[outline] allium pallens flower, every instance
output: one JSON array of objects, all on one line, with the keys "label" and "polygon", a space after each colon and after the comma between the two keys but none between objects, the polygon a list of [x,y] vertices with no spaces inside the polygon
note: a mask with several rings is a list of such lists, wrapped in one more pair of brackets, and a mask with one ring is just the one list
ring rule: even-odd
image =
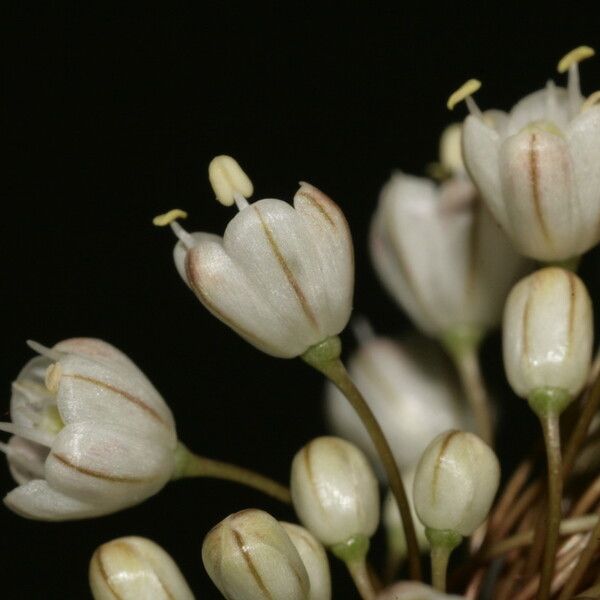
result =
[{"label": "allium pallens flower", "polygon": [[112,346],[100,340],[88,338],[74,338],[59,343],[50,350],[32,343],[43,354],[28,362],[14,383],[10,410],[12,423],[0,423],[0,429],[14,435],[4,447],[13,476],[20,485],[5,497],[4,502],[10,509],[27,518],[53,521],[86,518],[110,513],[141,502],[161,489],[170,480],[174,467],[174,452],[177,445],[175,426],[171,412],[160,395],[145,376],[129,358]]},{"label": "allium pallens flower", "polygon": [[101,545],[94,553],[90,563],[89,574],[90,586],[94,600],[175,600],[194,600],[194,596],[177,565],[165,550],[149,539],[135,536],[131,536],[116,539]]},{"label": "allium pallens flower", "polygon": [[[459,389],[445,357],[433,342],[420,338],[405,339],[400,343],[384,337],[376,337],[369,332],[347,364],[350,376],[366,399],[390,443],[395,460],[401,468],[414,468],[427,444],[440,432],[464,426],[464,416],[459,404]],[[363,424],[337,388],[330,383],[327,387],[327,414],[334,433],[357,444],[379,468],[379,473],[383,474],[376,450]]]},{"label": "allium pallens flower", "polygon": [[[187,233],[176,223],[170,223],[179,239],[174,252],[176,266],[183,279],[209,311],[256,347],[273,356],[289,358],[301,355],[310,347],[340,333],[346,325],[351,311],[354,275],[353,247],[346,219],[337,205],[315,187],[303,182],[294,197],[293,207],[281,200],[265,199],[249,204],[243,195],[245,182],[238,182],[243,173],[231,157],[217,157],[211,166],[211,182],[224,203],[229,203],[230,197],[234,198],[239,211],[227,226],[223,237],[206,233]],[[158,223],[167,224],[160,217]]]},{"label": "allium pallens flower", "polygon": [[600,241],[600,105],[594,103],[599,99],[598,92],[586,100],[580,92],[577,62],[594,54],[591,49],[583,47],[568,54],[559,65],[559,71],[569,70],[568,89],[556,87],[551,80],[545,88],[527,96],[517,103],[509,113],[494,110],[481,113],[470,97],[468,103],[471,113],[464,123],[463,146],[465,164],[494,217],[524,255],[543,261],[562,261],[581,255]]},{"label": "allium pallens flower", "polygon": [[371,256],[378,275],[390,293],[422,330],[432,336],[441,337],[457,330],[473,330],[482,334],[499,323],[504,300],[512,284],[524,271],[527,265],[516,253],[483,206],[472,183],[464,176],[458,175],[438,185],[427,179],[396,172],[383,188],[372,223],[370,237]]}]

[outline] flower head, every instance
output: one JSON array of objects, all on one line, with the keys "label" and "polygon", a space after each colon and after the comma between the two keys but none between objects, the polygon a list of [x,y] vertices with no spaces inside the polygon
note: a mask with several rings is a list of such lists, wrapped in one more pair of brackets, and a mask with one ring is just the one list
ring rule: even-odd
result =
[{"label": "flower head", "polygon": [[227,226],[223,237],[206,233],[186,233],[177,222],[170,223],[179,239],[174,251],[175,262],[180,275],[209,311],[256,347],[273,356],[290,358],[301,355],[310,347],[338,334],[346,325],[351,311],[354,271],[352,243],[347,223],[339,207],[318,189],[303,182],[294,197],[294,207],[281,200],[265,199],[249,204],[242,192],[252,189],[243,178],[238,165],[229,157],[217,157],[222,160],[211,163],[211,181],[219,197],[225,203],[234,198],[239,211]]},{"label": "flower head", "polygon": [[465,90],[461,97],[467,97],[470,114],[464,124],[463,149],[466,166],[494,217],[524,255],[543,261],[562,261],[578,256],[600,241],[600,109],[598,92],[586,99],[582,96],[579,85],[578,62],[594,54],[590,48],[581,47],[566,55],[559,64],[559,72],[569,71],[568,88],[559,88],[551,80],[545,88],[525,97],[508,113],[495,110],[481,113],[470,96],[472,90]]},{"label": "flower head", "polygon": [[12,423],[0,423],[0,430],[14,434],[8,444],[3,446],[13,476],[20,485],[5,497],[4,502],[12,510],[28,518],[44,520],[78,519],[107,514],[141,502],[161,489],[172,476],[177,438],[172,414],[162,398],[146,377],[128,357],[106,342],[90,338],[74,338],[59,343],[51,349],[31,344],[43,354],[28,362],[14,382],[10,408]]}]

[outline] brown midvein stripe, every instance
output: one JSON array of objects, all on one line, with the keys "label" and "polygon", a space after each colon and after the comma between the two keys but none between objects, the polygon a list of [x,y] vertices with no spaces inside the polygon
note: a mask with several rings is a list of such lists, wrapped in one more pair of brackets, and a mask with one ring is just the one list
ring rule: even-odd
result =
[{"label": "brown midvein stripe", "polygon": [[97,565],[101,575],[107,586],[110,591],[117,600],[123,600],[122,596],[115,590],[112,584],[111,579],[108,574],[103,561],[102,557],[102,553],[104,549],[104,546],[102,546],[95,552],[94,556]]},{"label": "brown midvein stripe", "polygon": [[195,267],[191,252],[188,251],[185,262],[185,266],[187,281],[194,292],[210,312],[221,321],[255,345],[262,346],[268,346],[267,343],[246,329],[234,322],[215,306],[209,299],[201,288],[201,279],[199,271]]},{"label": "brown midvein stripe", "polygon": [[150,406],[145,403],[139,398],[130,393],[120,389],[114,386],[91,377],[77,374],[63,374],[62,377],[74,379],[86,382],[108,390],[117,394],[129,401],[149,414],[163,425],[167,425],[159,413]]},{"label": "brown midvein stripe", "polygon": [[336,224],[332,218],[321,204],[321,203],[317,201],[314,197],[304,190],[299,190],[296,195],[307,199],[322,215],[331,225],[334,228],[336,228]]},{"label": "brown midvein stripe", "polygon": [[567,349],[568,354],[572,351],[572,346],[575,320],[576,300],[576,287],[577,283],[574,274],[570,271],[565,271],[569,284],[570,291],[569,298],[568,326]]},{"label": "brown midvein stripe", "polygon": [[272,232],[265,221],[256,205],[252,205],[259,219],[267,240],[271,248],[289,283],[297,297],[300,304],[305,315],[311,324],[318,330],[318,323],[314,313],[308,302],[304,293],[299,283],[295,277],[280,250],[274,237]]},{"label": "brown midvein stripe", "polygon": [[549,234],[545,221],[541,204],[540,178],[539,159],[536,144],[537,140],[537,136],[535,132],[533,132],[530,137],[529,160],[530,179],[532,188],[532,198],[533,200],[535,213],[543,235],[547,240],[551,240]]},{"label": "brown midvein stripe", "polygon": [[75,465],[69,461],[69,459],[62,455],[55,452],[51,452],[51,455],[64,465],[78,472],[95,478],[118,483],[146,483],[150,481],[150,478],[129,477],[113,475],[87,468]]},{"label": "brown midvein stripe", "polygon": [[242,536],[238,530],[232,528],[232,532],[236,543],[256,583],[260,589],[265,595],[266,598],[272,599],[272,595],[266,586],[254,564],[251,556],[246,546]]},{"label": "brown midvein stripe", "polygon": [[436,500],[438,483],[439,473],[444,456],[448,449],[451,440],[459,433],[458,429],[453,431],[449,432],[440,447],[437,459],[435,463],[433,476],[432,487],[432,501],[435,505]]}]

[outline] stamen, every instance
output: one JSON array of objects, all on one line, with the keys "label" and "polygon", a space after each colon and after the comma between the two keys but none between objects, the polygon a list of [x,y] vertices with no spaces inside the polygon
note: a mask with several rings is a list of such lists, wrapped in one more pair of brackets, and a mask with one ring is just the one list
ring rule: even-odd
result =
[{"label": "stamen", "polygon": [[558,73],[564,73],[572,67],[582,61],[595,55],[595,50],[588,46],[581,46],[572,50],[562,57],[557,66]]},{"label": "stamen", "polygon": [[210,163],[208,169],[209,180],[218,201],[226,206],[231,206],[235,203],[239,205],[236,198],[236,194],[244,198],[250,197],[253,193],[253,184],[237,162],[231,156],[221,155],[214,158]]},{"label": "stamen", "polygon": [[249,206],[249,204],[246,198],[240,194],[236,192],[235,191],[234,196],[235,203],[239,211],[241,211]]},{"label": "stamen", "polygon": [[47,368],[45,376],[45,383],[46,387],[50,392],[55,393],[58,391],[60,380],[62,373],[62,368],[60,363],[53,363]]},{"label": "stamen", "polygon": [[581,106],[581,113],[589,109],[596,104],[600,103],[600,89],[590,95]]},{"label": "stamen", "polygon": [[63,357],[67,354],[58,350],[49,348],[35,341],[31,340],[27,340],[27,345],[33,350],[37,353],[50,359],[55,362],[59,361]]},{"label": "stamen", "polygon": [[17,425],[13,423],[5,422],[0,422],[0,431],[14,435],[36,443],[46,447],[51,448],[55,438],[55,435],[50,434],[40,430]]},{"label": "stamen", "polygon": [[188,215],[185,211],[176,208],[171,210],[166,213],[157,216],[153,218],[153,225],[161,227],[168,225],[173,221],[180,218],[182,219],[186,219]]},{"label": "stamen", "polygon": [[176,221],[172,221],[170,224],[171,229],[176,236],[182,243],[187,250],[189,250],[194,247],[195,243],[193,236],[189,233]]},{"label": "stamen", "polygon": [[44,386],[32,382],[28,380],[24,380],[24,383],[18,380],[11,383],[12,390],[21,393],[30,402],[37,403],[47,401],[53,398],[48,389]]},{"label": "stamen", "polygon": [[481,111],[471,96],[481,87],[481,81],[474,79],[470,79],[461,86],[461,87],[451,94],[447,102],[447,109],[452,110],[460,102],[464,100],[470,113],[475,116],[482,117]]},{"label": "stamen", "polygon": [[358,315],[353,318],[351,322],[351,328],[355,338],[362,346],[375,338],[376,334],[371,324],[364,316]]}]

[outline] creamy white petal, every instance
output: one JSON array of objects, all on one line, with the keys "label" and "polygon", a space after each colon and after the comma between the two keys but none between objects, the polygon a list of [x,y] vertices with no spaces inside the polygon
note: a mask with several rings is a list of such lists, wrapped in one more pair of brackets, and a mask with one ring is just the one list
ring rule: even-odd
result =
[{"label": "creamy white petal", "polygon": [[174,470],[174,456],[172,450],[146,437],[137,436],[128,428],[89,422],[69,424],[59,433],[46,462],[46,479],[53,488],[80,500],[113,508],[131,506],[158,492],[169,480]]},{"label": "creamy white petal", "polygon": [[516,134],[531,123],[542,121],[551,122],[561,130],[565,129],[572,115],[568,99],[568,94],[566,88],[558,87],[550,82],[547,87],[536,91],[524,97],[510,110],[509,121],[506,133],[510,135]]},{"label": "creamy white petal", "polygon": [[8,464],[11,474],[17,483],[21,485],[26,483],[34,479],[40,479],[44,477],[45,468],[44,464],[49,451],[47,447],[35,443],[18,436],[12,436],[5,448]]},{"label": "creamy white petal", "polygon": [[463,154],[466,168],[473,179],[494,218],[506,229],[508,225],[508,219],[502,191],[500,173],[498,164],[501,139],[497,131],[485,123],[481,118],[474,116],[468,116],[463,125]]},{"label": "creamy white petal", "polygon": [[14,512],[26,518],[37,520],[52,521],[59,521],[88,518],[102,515],[107,512],[103,506],[90,502],[85,502],[71,497],[53,489],[45,480],[36,479],[14,489],[5,496],[4,501],[5,505]]},{"label": "creamy white petal", "polygon": [[327,196],[310,184],[302,183],[294,198],[294,206],[298,214],[302,218],[311,234],[310,239],[320,260],[314,265],[315,291],[318,296],[319,311],[322,319],[322,328],[326,335],[337,335],[345,328],[351,312],[354,283],[354,261],[352,241],[348,224],[340,208]]},{"label": "creamy white petal", "polygon": [[69,354],[60,361],[60,380],[57,395],[57,406],[64,423],[74,423],[84,421],[91,421],[108,425],[113,424],[123,427],[129,427],[135,434],[147,436],[173,448],[176,444],[176,433],[172,413],[158,392],[141,373],[137,367],[118,363],[106,364],[81,355]]},{"label": "creamy white petal", "polygon": [[531,128],[507,139],[502,145],[499,163],[502,176],[502,186],[511,234],[515,242],[524,254],[543,260],[558,260],[571,253],[570,249],[578,246],[577,236],[581,226],[581,216],[574,186],[572,165],[568,145],[562,137],[538,128]]}]

